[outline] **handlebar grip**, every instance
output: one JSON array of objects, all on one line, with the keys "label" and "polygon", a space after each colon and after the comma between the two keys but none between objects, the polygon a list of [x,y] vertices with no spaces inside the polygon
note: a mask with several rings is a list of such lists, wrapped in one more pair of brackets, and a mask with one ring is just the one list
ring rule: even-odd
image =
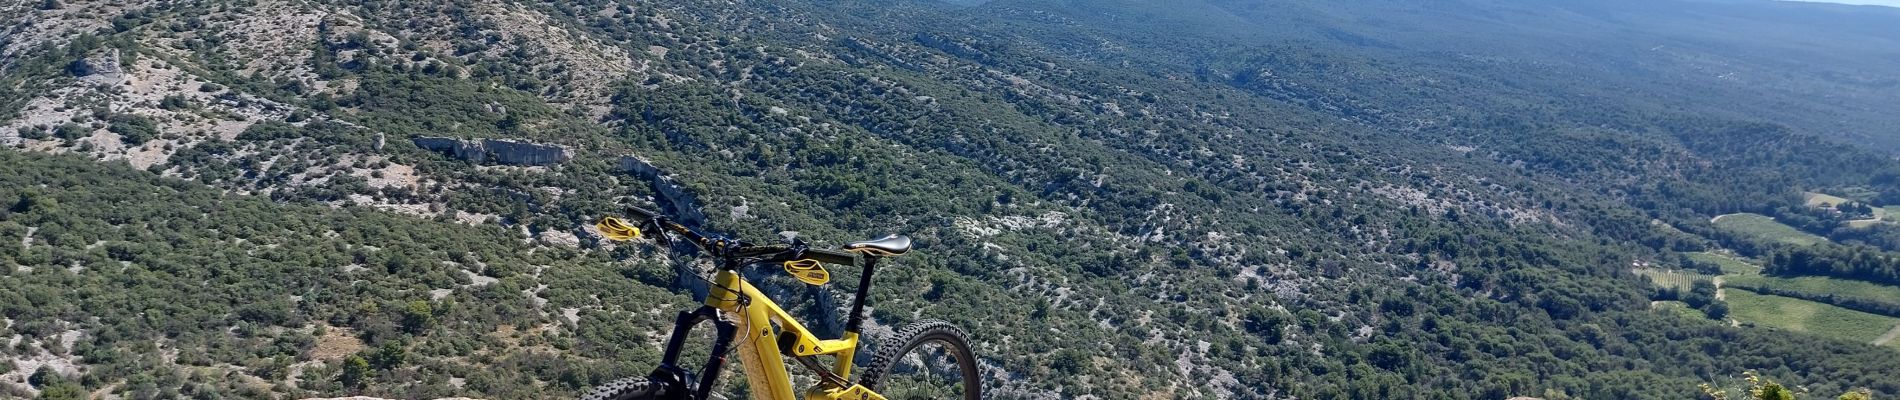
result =
[{"label": "handlebar grip", "polygon": [[[851,253],[832,250],[816,249],[807,248],[803,253],[804,259],[810,259],[829,264],[852,266],[857,265],[857,258]],[[744,257],[758,256],[789,251],[792,247],[785,245],[757,245],[746,247],[740,250],[737,255]]]},{"label": "handlebar grip", "polygon": [[633,214],[637,215],[644,220],[651,220],[656,218],[660,215],[656,212],[633,206],[627,206],[628,211]]},{"label": "handlebar grip", "polygon": [[764,255],[775,253],[784,252],[790,250],[790,246],[784,245],[753,245],[744,247],[737,251],[737,255],[743,257],[748,257]]},{"label": "handlebar grip", "polygon": [[813,249],[807,249],[805,252],[805,257],[829,264],[854,266],[858,265],[857,257],[851,253],[833,250]]}]

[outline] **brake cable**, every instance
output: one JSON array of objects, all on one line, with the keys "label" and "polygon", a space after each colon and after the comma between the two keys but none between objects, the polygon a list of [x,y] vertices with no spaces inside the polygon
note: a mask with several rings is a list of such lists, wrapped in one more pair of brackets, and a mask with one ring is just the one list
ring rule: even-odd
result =
[{"label": "brake cable", "polygon": [[794,357],[794,359],[805,367],[817,374],[828,383],[833,384],[841,388],[845,387],[849,387],[849,382],[829,370],[823,368],[813,356]]}]

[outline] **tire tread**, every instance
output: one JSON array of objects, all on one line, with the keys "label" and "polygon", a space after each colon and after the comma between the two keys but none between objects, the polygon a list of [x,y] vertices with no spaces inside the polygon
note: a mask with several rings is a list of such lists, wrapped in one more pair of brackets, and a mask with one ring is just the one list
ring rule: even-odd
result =
[{"label": "tire tread", "polygon": [[[938,320],[922,320],[907,325],[881,340],[872,360],[866,367],[859,383],[875,391],[881,389],[881,382],[889,372],[891,366],[906,353],[928,340],[935,340],[956,348],[959,363],[966,363],[970,366],[977,365],[963,329],[947,322]],[[968,385],[966,397],[980,398],[980,385]],[[964,373],[975,373],[973,367]],[[966,369],[965,365],[959,365],[959,369]],[[965,357],[972,358],[964,361]]]},{"label": "tire tread", "polygon": [[579,399],[584,400],[660,400],[660,393],[664,392],[662,384],[647,377],[642,376],[621,378],[592,388]]}]

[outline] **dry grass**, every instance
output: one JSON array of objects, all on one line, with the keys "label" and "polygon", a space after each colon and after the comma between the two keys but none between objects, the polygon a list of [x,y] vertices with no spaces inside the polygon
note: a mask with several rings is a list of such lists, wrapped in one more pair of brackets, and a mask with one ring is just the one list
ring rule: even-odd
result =
[{"label": "dry grass", "polygon": [[326,326],[325,334],[318,337],[317,342],[311,351],[311,359],[327,361],[339,360],[349,355],[358,353],[366,348],[364,342],[354,336],[352,330],[348,328]]}]

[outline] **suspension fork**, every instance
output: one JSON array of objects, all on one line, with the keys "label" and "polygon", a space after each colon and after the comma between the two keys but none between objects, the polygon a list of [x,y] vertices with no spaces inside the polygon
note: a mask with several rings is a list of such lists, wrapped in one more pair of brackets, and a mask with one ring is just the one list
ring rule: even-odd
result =
[{"label": "suspension fork", "polygon": [[[722,310],[707,306],[703,306],[693,311],[679,313],[675,327],[666,346],[661,363],[648,377],[666,383],[668,387],[676,390],[668,390],[666,396],[675,397],[684,393],[689,400],[707,400],[726,361],[726,356],[737,333],[737,325],[722,317]],[[678,366],[678,359],[692,328],[708,320],[713,322],[716,335],[709,358],[695,381],[695,374]]]}]

